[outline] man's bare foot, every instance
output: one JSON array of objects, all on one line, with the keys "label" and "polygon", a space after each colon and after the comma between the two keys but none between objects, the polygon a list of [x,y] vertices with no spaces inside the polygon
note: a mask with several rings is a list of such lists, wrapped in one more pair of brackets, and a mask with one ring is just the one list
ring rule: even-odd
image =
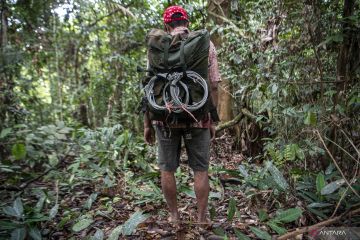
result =
[{"label": "man's bare foot", "polygon": [[170,214],[169,218],[168,219],[168,223],[169,221],[170,225],[176,229],[176,231],[178,231],[182,229],[181,226],[181,220],[179,215],[178,213],[176,214]]},{"label": "man's bare foot", "polygon": [[[197,223],[198,227],[202,230],[210,230],[212,228],[212,224],[211,220],[205,217],[203,218],[197,218],[199,219]],[[201,230],[200,232],[202,232]]]},{"label": "man's bare foot", "polygon": [[180,218],[176,217],[174,217],[170,216],[169,218],[168,216],[168,222],[172,223],[176,223],[180,222]]},{"label": "man's bare foot", "polygon": [[207,224],[211,223],[210,218],[209,220],[206,216],[206,214],[202,215],[198,215],[198,223],[201,224]]},{"label": "man's bare foot", "polygon": [[170,217],[168,219],[169,222],[176,223],[180,221],[180,216],[178,212],[174,213],[170,213]]}]

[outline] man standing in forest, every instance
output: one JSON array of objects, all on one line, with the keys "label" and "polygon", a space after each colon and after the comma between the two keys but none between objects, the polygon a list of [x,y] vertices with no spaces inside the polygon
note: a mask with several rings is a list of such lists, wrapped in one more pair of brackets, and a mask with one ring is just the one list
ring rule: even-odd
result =
[{"label": "man standing in forest", "polygon": [[[208,170],[210,154],[210,141],[215,137],[215,127],[209,113],[203,119],[198,122],[188,123],[176,123],[170,124],[159,121],[151,121],[147,110],[144,117],[144,135],[145,141],[150,144],[154,143],[154,138],[155,132],[158,143],[158,165],[161,171],[161,186],[168,206],[170,211],[170,221],[175,222],[180,220],[177,204],[175,172],[179,164],[182,138],[185,144],[189,165],[194,172],[194,186],[197,202],[198,213],[197,217],[198,222],[203,223],[207,222],[206,216],[208,201],[209,189]],[[189,24],[188,14],[181,6],[171,6],[166,9],[163,15],[163,19],[166,32],[173,36],[178,35],[187,36],[190,32],[188,28]],[[217,106],[217,88],[220,78],[215,47],[210,41],[209,54],[208,78],[211,89],[211,97],[214,105]]]}]

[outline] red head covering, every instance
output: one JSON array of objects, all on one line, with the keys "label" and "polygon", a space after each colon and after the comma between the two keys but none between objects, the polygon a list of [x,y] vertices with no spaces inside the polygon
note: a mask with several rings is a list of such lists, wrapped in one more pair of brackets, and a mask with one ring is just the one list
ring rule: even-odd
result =
[{"label": "red head covering", "polygon": [[[163,18],[164,23],[169,23],[173,21],[184,20],[188,20],[188,16],[186,10],[184,9],[180,6],[170,6],[164,11]],[[181,13],[182,15],[183,16],[173,19],[171,18],[174,13]]]}]

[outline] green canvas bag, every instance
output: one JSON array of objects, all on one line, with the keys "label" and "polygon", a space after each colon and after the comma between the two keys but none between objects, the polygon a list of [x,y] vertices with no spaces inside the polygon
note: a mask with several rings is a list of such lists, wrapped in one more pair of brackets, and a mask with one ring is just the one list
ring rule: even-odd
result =
[{"label": "green canvas bag", "polygon": [[[148,34],[146,38],[148,53],[148,71],[151,72],[151,77],[160,73],[167,73],[193,71],[199,74],[202,78],[206,80],[210,96],[210,85],[208,79],[208,60],[210,41],[210,37],[207,30],[192,31],[187,34],[183,34],[171,35],[164,31],[159,29],[153,29]],[[194,122],[194,118],[190,116],[187,112],[178,113],[156,110],[148,104],[150,119],[171,122],[185,122],[187,123]],[[204,96],[204,90],[199,84],[183,79],[182,81],[187,85],[190,95],[190,101],[195,102],[200,101]],[[153,89],[155,100],[158,105],[164,105],[163,96],[164,86],[166,85],[167,79],[160,78],[155,83]],[[197,120],[202,120],[213,106],[211,102],[211,97],[209,97],[204,106],[192,113]],[[180,91],[179,95],[182,97],[185,93]]]},{"label": "green canvas bag", "polygon": [[148,33],[146,40],[148,48],[148,58],[150,67],[158,73],[168,72],[173,69],[180,70],[183,68],[181,58],[181,43],[183,42],[184,46],[183,53],[187,70],[191,70],[196,72],[202,76],[206,81],[208,77],[208,58],[210,42],[210,37],[207,30],[201,30],[190,32],[187,35],[179,34],[173,36],[162,30],[158,29],[153,29]]}]

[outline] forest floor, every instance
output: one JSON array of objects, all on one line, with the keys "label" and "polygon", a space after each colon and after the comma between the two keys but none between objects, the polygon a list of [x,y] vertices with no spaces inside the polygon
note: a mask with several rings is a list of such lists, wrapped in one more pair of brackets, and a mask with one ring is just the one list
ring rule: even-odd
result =
[{"label": "forest floor", "polygon": [[[140,171],[132,170],[139,180],[131,182],[124,172],[119,174],[117,184],[110,189],[101,188],[102,182],[81,181],[69,189],[68,185],[55,179],[57,175],[65,174],[68,170],[66,166],[71,163],[73,157],[65,158],[56,171],[50,172],[32,183],[24,190],[29,197],[25,200],[27,205],[38,205],[40,201],[32,192],[41,190],[56,195],[56,199],[59,203],[58,207],[49,211],[51,204],[46,207],[53,217],[50,221],[42,222],[40,229],[47,239],[105,239],[116,239],[117,234],[115,229],[122,225],[136,212],[141,212],[139,217],[144,219],[130,225],[130,233],[118,239],[237,239],[239,235],[244,234],[243,239],[257,238],[248,228],[252,226],[267,231],[267,227],[259,218],[259,210],[263,209],[265,213],[274,213],[275,206],[292,207],[297,205],[296,199],[290,198],[272,197],[273,190],[248,189],[246,195],[241,187],[241,180],[231,177],[231,171],[236,171],[241,163],[246,160],[242,154],[232,148],[234,139],[226,134],[216,139],[212,144],[211,155],[211,166],[209,171],[211,192],[209,198],[209,219],[211,219],[211,226],[205,228],[196,223],[196,201],[193,189],[193,182],[192,173],[186,163],[186,156],[184,151],[181,158],[182,162],[180,169],[176,174],[178,185],[178,205],[182,220],[179,229],[169,223],[167,209],[160,188],[159,172],[147,173]],[[85,225],[75,225],[81,222]],[[300,217],[299,222],[304,220]]]},{"label": "forest floor", "polygon": [[[252,197],[245,196],[239,187],[240,182],[235,178],[233,178],[227,173],[237,170],[241,162],[244,161],[244,156],[236,150],[232,149],[234,145],[233,138],[227,135],[223,135],[212,144],[211,155],[211,169],[217,168],[223,170],[217,171],[209,171],[211,189],[209,201],[209,212],[208,217],[211,218],[211,226],[204,227],[196,223],[196,201],[193,189],[193,176],[191,171],[186,162],[186,155],[184,149],[182,153],[180,170],[177,174],[178,188],[180,188],[178,195],[178,205],[181,216],[180,228],[169,223],[168,217],[167,207],[162,196],[157,196],[157,200],[142,204],[137,204],[139,199],[141,203],[141,194],[137,196],[132,196],[132,191],[126,190],[128,187],[124,179],[119,179],[118,186],[112,191],[101,193],[98,197],[99,201],[91,206],[91,212],[100,212],[104,210],[104,204],[101,200],[107,201],[109,197],[119,197],[119,201],[112,206],[114,211],[108,216],[97,215],[92,228],[88,228],[80,233],[75,238],[84,238],[95,233],[97,229],[103,229],[105,236],[109,236],[114,229],[125,222],[134,212],[139,211],[147,213],[149,217],[143,222],[137,226],[136,233],[119,239],[227,239],[237,239],[233,229],[235,228],[251,238],[256,237],[249,229],[249,226],[261,226],[258,215],[259,207],[271,211],[271,207],[274,205],[273,198],[267,198],[272,194],[272,190],[266,191],[260,191],[253,189]],[[93,189],[89,185],[88,194],[83,194],[76,198],[70,195],[64,197],[70,199],[63,201],[69,203],[71,208],[84,205]],[[62,231],[56,232],[51,236],[57,239],[65,239],[73,234],[71,231],[67,231],[65,226]],[[236,204],[233,215],[229,220],[229,202],[232,198]],[[160,178],[157,176],[151,179],[157,187],[160,187]],[[158,188],[153,194],[159,194]],[[54,227],[59,223],[54,222]],[[140,184],[139,189],[143,188]],[[288,205],[294,205],[289,202]],[[69,222],[68,227],[72,225]]]}]

